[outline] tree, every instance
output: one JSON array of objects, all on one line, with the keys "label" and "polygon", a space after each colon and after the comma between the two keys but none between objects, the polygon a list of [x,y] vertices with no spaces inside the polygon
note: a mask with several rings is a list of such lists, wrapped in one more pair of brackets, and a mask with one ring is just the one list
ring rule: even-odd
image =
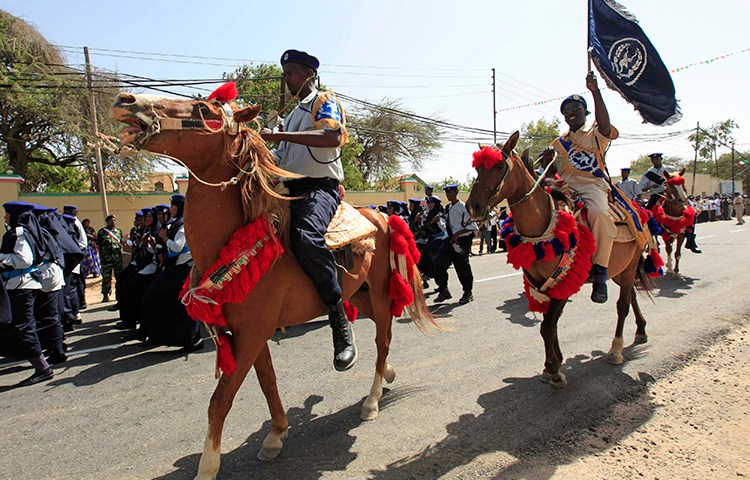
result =
[{"label": "tree", "polygon": [[[25,21],[0,10],[0,155],[6,157],[8,165],[13,171],[26,179],[22,187],[26,191],[56,191],[60,189],[84,187],[88,183],[88,190],[97,190],[96,173],[92,147],[98,140],[94,136],[89,119],[89,106],[84,72],[66,66],[62,54]],[[118,189],[126,190],[133,189],[140,185],[143,175],[152,169],[155,157],[143,156],[125,161],[103,152],[104,168],[117,173],[109,176]],[[95,76],[95,101],[99,112],[107,112],[118,90],[119,80],[116,76],[97,74]],[[114,132],[118,127],[107,115],[99,115],[100,131]],[[81,183],[82,175],[89,177],[87,182]]]},{"label": "tree", "polygon": [[697,145],[698,153],[701,158],[714,161],[714,173],[717,177],[721,177],[717,153],[717,149],[721,147],[728,147],[735,142],[732,134],[732,130],[739,127],[733,119],[729,119],[724,121],[712,124],[709,128],[699,130],[688,137],[690,141]]},{"label": "tree", "polygon": [[425,161],[441,147],[439,127],[410,116],[411,112],[403,109],[397,100],[385,99],[374,107],[366,107],[349,114],[349,122],[358,142],[363,145],[363,150],[359,157],[359,167],[367,183],[392,177],[401,172],[401,162],[408,162],[415,171],[421,169]]},{"label": "tree", "polygon": [[530,158],[535,159],[544,150],[549,147],[553,140],[559,136],[560,120],[556,119],[549,120],[542,118],[534,122],[530,122],[522,125],[517,150],[521,152],[530,147]]}]

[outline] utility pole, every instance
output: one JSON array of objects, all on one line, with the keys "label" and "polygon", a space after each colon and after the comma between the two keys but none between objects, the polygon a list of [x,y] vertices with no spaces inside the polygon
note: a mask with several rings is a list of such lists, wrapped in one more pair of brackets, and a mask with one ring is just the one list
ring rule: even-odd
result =
[{"label": "utility pole", "polygon": [[693,177],[691,189],[691,196],[695,195],[694,194],[694,189],[696,177],[697,166],[698,152],[699,135],[700,129],[698,121],[696,126],[695,141],[695,154],[693,168]]},{"label": "utility pole", "polygon": [[95,99],[92,84],[92,72],[88,47],[83,47],[86,65],[86,75],[89,98],[91,120],[95,142],[94,143],[94,151],[95,155],[99,189],[101,198],[102,209],[105,217],[109,215],[106,190],[101,153],[99,142],[97,117]]},{"label": "utility pole", "polygon": [[734,195],[735,189],[735,145],[736,144],[732,143],[731,152],[731,161],[732,169],[731,167],[732,183],[732,195]]},{"label": "utility pole", "polygon": [[495,85],[496,79],[495,72],[495,68],[492,68],[492,85],[493,107],[493,145],[497,145],[497,119],[496,100]]}]

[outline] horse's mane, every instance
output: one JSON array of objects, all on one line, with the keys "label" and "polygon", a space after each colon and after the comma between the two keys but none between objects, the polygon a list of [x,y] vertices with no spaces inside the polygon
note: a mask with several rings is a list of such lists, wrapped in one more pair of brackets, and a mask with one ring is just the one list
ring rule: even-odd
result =
[{"label": "horse's mane", "polygon": [[269,222],[274,228],[278,237],[283,240],[288,239],[289,217],[289,207],[287,202],[291,199],[275,191],[275,187],[281,178],[293,178],[297,175],[277,167],[275,157],[269,150],[262,139],[254,130],[247,128],[241,128],[234,140],[225,142],[225,151],[223,157],[232,160],[241,170],[240,184],[244,222],[247,223],[264,214],[268,216]]}]

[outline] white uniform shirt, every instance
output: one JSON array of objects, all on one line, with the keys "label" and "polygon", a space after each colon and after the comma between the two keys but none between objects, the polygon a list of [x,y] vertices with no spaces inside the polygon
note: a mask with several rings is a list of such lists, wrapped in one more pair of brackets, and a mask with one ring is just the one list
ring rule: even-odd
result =
[{"label": "white uniform shirt", "polygon": [[65,285],[63,268],[53,261],[51,256],[48,252],[44,257],[44,262],[39,267],[39,271],[41,275],[41,288],[43,292],[48,292],[59,291]]},{"label": "white uniform shirt", "polygon": [[[85,230],[78,218],[76,218],[74,223],[75,227],[78,231],[79,237],[77,241],[79,248],[81,248],[82,252],[86,252],[88,243],[87,242],[87,235]],[[80,262],[72,271],[72,273],[79,274],[81,273],[81,267]]]},{"label": "white uniform shirt", "polygon": [[660,178],[664,178],[664,172],[668,172],[670,173],[675,172],[673,168],[667,166],[663,165],[658,169],[654,167],[649,168],[640,179],[639,184],[643,191],[648,191],[649,195],[662,194],[665,189],[666,178],[663,183],[657,183],[649,179],[646,175],[650,172],[657,175]]},{"label": "white uniform shirt", "polygon": [[[467,230],[476,231],[478,228],[475,222],[473,222],[465,206],[465,203],[459,200],[454,204],[449,204],[448,208],[447,221],[453,235],[463,230]],[[471,234],[473,232],[469,232],[463,235]]]},{"label": "white uniform shirt", "polygon": [[[17,238],[13,253],[0,253],[0,266],[9,266],[15,269],[25,269],[32,266],[34,259],[34,255],[28,242],[25,237],[25,232],[22,226],[16,226],[16,233]],[[41,283],[32,277],[30,272],[25,274],[5,280],[5,285],[7,290],[26,289],[30,289],[37,290],[42,288]]]},{"label": "white uniform shirt", "polygon": [[[304,145],[283,141],[281,141],[277,149],[271,151],[278,159],[278,166],[288,171],[312,178],[329,178],[344,181],[343,169],[340,159],[340,148],[326,148],[308,147]],[[298,132],[309,131],[317,129],[311,115],[311,111],[320,92],[314,89],[286,118],[284,122],[284,132]]]},{"label": "white uniform shirt", "polygon": [[[175,240],[168,239],[166,243],[168,251],[173,254],[181,252],[186,246],[186,241],[185,234],[184,225],[181,225],[175,235]],[[181,253],[177,258],[177,265],[181,265],[191,260],[193,258],[188,250],[187,252]]]},{"label": "white uniform shirt", "polygon": [[632,179],[629,178],[625,180],[621,180],[615,184],[628,198],[632,200],[636,200],[642,191],[641,187],[639,183]]}]

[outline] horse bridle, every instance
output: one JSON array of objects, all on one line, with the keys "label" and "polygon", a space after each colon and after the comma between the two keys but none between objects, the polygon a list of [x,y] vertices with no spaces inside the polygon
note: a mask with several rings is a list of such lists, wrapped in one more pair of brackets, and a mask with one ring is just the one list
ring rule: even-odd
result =
[{"label": "horse bridle", "polygon": [[[501,163],[508,164],[504,175],[496,187],[493,189],[486,188],[491,192],[487,204],[487,210],[489,210],[489,206],[492,200],[499,192],[511,169],[510,162],[513,158],[512,153],[508,154],[502,150],[499,151],[503,154],[503,160],[497,164]],[[553,162],[550,161],[531,189],[518,200],[510,204],[509,205],[509,209],[514,206],[519,204],[528,199],[543,180],[546,174]]]},{"label": "horse bridle", "polygon": [[129,156],[142,149],[153,137],[162,132],[183,130],[204,131],[213,133],[226,132],[232,134],[238,134],[241,125],[234,120],[232,107],[227,103],[211,102],[221,107],[222,115],[221,125],[214,128],[207,122],[219,122],[219,120],[205,119],[201,111],[201,118],[186,118],[188,119],[160,116],[156,111],[153,100],[149,104],[151,116],[147,115],[142,112],[135,113],[134,117],[147,126],[138,136],[134,142],[122,145],[117,153],[121,156]]}]

